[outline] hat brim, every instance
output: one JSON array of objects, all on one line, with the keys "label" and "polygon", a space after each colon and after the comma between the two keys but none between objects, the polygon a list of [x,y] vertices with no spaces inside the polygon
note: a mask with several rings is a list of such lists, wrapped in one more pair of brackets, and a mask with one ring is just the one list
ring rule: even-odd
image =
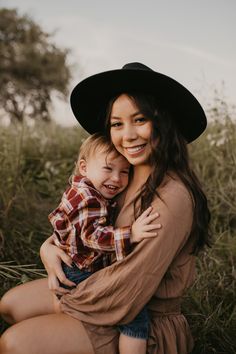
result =
[{"label": "hat brim", "polygon": [[189,143],[199,137],[206,128],[207,122],[204,111],[200,104],[190,91],[173,79],[160,73],[153,71],[141,70],[117,69],[100,73],[89,77],[82,81],[73,89],[70,99],[72,110],[76,118],[84,129],[91,134],[97,132],[104,132],[105,114],[108,102],[111,98],[120,93],[139,91],[145,93],[150,93],[156,97],[163,107],[168,109],[185,139]]}]

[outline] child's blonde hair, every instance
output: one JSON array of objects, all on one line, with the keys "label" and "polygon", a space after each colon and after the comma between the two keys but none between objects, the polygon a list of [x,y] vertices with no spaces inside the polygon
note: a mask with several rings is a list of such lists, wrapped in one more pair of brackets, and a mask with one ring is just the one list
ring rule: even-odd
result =
[{"label": "child's blonde hair", "polygon": [[76,175],[80,175],[79,168],[79,161],[82,159],[86,161],[88,161],[89,157],[99,150],[108,154],[112,152],[115,152],[118,156],[119,154],[111,142],[107,137],[102,135],[99,133],[95,133],[87,138],[82,144],[80,148],[78,159],[75,166],[74,173]]}]

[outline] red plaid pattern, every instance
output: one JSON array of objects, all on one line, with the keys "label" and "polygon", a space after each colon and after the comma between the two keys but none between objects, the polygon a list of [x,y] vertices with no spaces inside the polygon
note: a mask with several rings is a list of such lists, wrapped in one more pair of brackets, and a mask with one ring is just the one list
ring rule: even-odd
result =
[{"label": "red plaid pattern", "polygon": [[107,200],[95,189],[90,180],[85,177],[73,176],[71,184],[64,193],[61,201],[59,205],[53,212],[49,214],[49,219],[54,229],[53,237],[54,243],[68,253],[79,268],[94,271],[105,267],[111,264],[111,257],[114,252],[117,260],[122,260],[131,250],[130,238],[131,228],[130,226],[115,229],[112,225],[111,215],[114,215],[114,204]]}]

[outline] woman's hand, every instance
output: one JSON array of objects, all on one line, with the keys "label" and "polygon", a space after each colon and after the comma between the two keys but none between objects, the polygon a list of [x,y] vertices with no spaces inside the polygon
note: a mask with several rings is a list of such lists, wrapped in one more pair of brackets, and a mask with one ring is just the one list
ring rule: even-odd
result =
[{"label": "woman's hand", "polygon": [[59,281],[64,284],[71,287],[76,286],[76,284],[71,281],[67,279],[62,269],[61,263],[63,262],[70,266],[72,262],[71,258],[62,250],[54,245],[53,242],[52,235],[43,243],[40,249],[40,256],[43,263],[48,274],[48,281],[49,289],[58,295],[62,295],[70,292],[71,291],[63,288],[59,286]]},{"label": "woman's hand", "polygon": [[158,234],[156,230],[161,228],[163,226],[159,223],[160,224],[152,224],[152,222],[160,215],[157,213],[151,214],[152,208],[153,207],[149,207],[139,216],[133,224],[132,226],[131,239],[131,243],[137,243],[144,239],[156,237]]}]

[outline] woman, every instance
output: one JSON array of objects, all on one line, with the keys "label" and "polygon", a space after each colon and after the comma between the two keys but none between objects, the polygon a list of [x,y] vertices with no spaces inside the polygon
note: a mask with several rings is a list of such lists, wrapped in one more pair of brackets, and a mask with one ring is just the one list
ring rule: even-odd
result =
[{"label": "woman", "polygon": [[[124,324],[131,321],[147,302],[151,319],[148,353],[165,354],[186,354],[191,352],[193,343],[187,322],[180,310],[181,297],[194,280],[195,258],[194,254],[209,244],[208,235],[209,212],[207,206],[207,202],[196,177],[189,167],[186,144],[197,138],[206,128],[206,118],[201,106],[188,90],[171,78],[153,71],[141,63],[126,64],[122,69],[98,74],[88,78],[77,85],[71,94],[71,104],[73,112],[82,126],[90,133],[106,130],[116,148],[133,166],[133,177],[126,192],[120,199],[120,211],[116,221],[118,227],[129,224],[151,203],[154,211],[159,211],[162,227],[156,238],[144,240],[138,244],[130,255],[123,260],[94,274],[70,293],[65,294],[65,290],[58,287],[58,278],[63,284],[72,285],[65,278],[60,266],[61,260],[68,264],[68,258],[51,244],[50,237],[41,248],[42,259],[48,272],[49,287],[57,293],[64,294],[61,301],[62,314],[53,314],[51,297],[45,280],[33,281],[9,291],[2,299],[1,310],[10,323],[17,323],[5,332],[1,340],[1,353],[42,353],[46,354],[83,353],[117,353],[118,333],[115,324],[120,323]],[[53,268],[49,264],[56,264]]]}]

